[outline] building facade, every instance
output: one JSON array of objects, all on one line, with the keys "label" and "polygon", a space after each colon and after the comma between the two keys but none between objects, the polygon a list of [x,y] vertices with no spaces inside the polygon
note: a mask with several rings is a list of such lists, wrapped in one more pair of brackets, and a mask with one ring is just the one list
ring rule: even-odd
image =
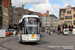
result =
[{"label": "building facade", "polygon": [[42,16],[42,27],[50,27],[50,17],[48,17],[45,15],[46,16]]},{"label": "building facade", "polygon": [[57,30],[58,26],[58,18],[53,14],[51,15],[53,20],[52,26],[53,24],[53,29]]},{"label": "building facade", "polygon": [[24,5],[21,6],[23,7],[16,7],[15,9],[18,13],[18,22],[19,20],[25,13]]},{"label": "building facade", "polygon": [[9,17],[8,12],[9,4],[9,0],[0,0],[0,29],[8,29],[9,25]]},{"label": "building facade", "polygon": [[58,18],[53,14],[49,14],[49,11],[46,12],[48,13],[42,14],[42,27],[51,29],[56,30],[57,30],[58,22]]},{"label": "building facade", "polygon": [[68,5],[67,8],[63,9],[60,9],[59,16],[59,23],[57,24],[61,25],[65,23],[68,25],[71,25],[71,22],[75,28],[75,14],[74,16],[75,12],[75,7],[70,7],[72,6]]},{"label": "building facade", "polygon": [[8,10],[9,18],[9,25],[12,25],[13,23],[13,10],[11,0],[9,0],[9,6]]},{"label": "building facade", "polygon": [[42,14],[39,12],[34,12],[39,16],[40,20],[40,27],[42,27]]},{"label": "building facade", "polygon": [[13,23],[14,25],[18,25],[18,13],[15,9],[15,7],[13,7]]}]

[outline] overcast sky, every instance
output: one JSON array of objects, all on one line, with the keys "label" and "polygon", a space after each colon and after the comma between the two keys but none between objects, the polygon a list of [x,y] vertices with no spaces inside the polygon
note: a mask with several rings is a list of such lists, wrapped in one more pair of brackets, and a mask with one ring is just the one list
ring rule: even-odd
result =
[{"label": "overcast sky", "polygon": [[61,8],[65,8],[69,5],[71,5],[73,8],[75,6],[74,2],[75,4],[75,0],[12,0],[12,5],[15,6],[19,7],[20,6],[23,4],[25,5],[24,8],[29,10],[37,12],[46,13],[47,10],[49,10],[49,14],[55,14],[58,18],[59,16],[59,9]]}]

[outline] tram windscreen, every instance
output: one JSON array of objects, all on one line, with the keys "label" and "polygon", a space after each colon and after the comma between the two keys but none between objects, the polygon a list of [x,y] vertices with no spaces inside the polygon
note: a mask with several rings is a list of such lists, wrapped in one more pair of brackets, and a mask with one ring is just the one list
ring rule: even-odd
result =
[{"label": "tram windscreen", "polygon": [[38,18],[36,18],[30,17],[29,19],[28,17],[28,22],[26,24],[26,34],[38,34]]}]

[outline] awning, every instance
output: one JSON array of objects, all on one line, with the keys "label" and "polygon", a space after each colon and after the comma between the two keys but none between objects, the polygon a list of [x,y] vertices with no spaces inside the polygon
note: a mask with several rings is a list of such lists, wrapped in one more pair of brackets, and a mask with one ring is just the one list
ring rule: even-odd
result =
[{"label": "awning", "polygon": [[9,25],[13,28],[16,28],[12,25]]}]

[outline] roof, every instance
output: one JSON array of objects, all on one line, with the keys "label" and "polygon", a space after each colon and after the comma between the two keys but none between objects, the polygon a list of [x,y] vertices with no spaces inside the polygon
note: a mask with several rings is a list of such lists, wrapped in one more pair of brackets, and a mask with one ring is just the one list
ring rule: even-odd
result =
[{"label": "roof", "polygon": [[[66,12],[66,8],[63,9],[60,9],[59,15],[60,17],[61,14],[60,13],[63,11],[64,14]],[[75,7],[71,7],[71,9],[75,9]]]},{"label": "roof", "polygon": [[53,18],[57,18],[53,13],[52,16]]},{"label": "roof", "polygon": [[9,0],[3,0],[3,4],[8,8],[9,4],[8,6],[9,3]]},{"label": "roof", "polygon": [[14,9],[24,9],[21,7],[17,7]]},{"label": "roof", "polygon": [[23,15],[21,19],[20,18],[19,23],[21,23],[23,18],[32,17],[40,18],[39,17],[38,15]]},{"label": "roof", "polygon": [[50,17],[50,14],[44,13],[48,16],[46,17]]},{"label": "roof", "polygon": [[70,7],[73,9],[75,9],[75,7]]},{"label": "roof", "polygon": [[27,10],[26,8],[25,10]]},{"label": "roof", "polygon": [[47,17],[47,15],[45,14],[43,14],[41,15]]},{"label": "roof", "polygon": [[54,18],[58,18],[53,14],[50,15]]}]

